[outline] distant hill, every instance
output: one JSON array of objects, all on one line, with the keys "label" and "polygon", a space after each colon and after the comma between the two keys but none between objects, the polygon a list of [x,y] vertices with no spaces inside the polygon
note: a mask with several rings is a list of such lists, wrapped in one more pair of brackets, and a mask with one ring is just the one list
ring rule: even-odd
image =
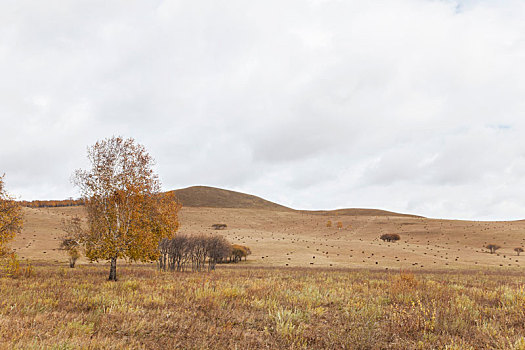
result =
[{"label": "distant hill", "polygon": [[[234,191],[205,186],[194,186],[172,191],[184,207],[202,207],[225,208],[262,209],[280,211],[295,211],[294,209],[266,200],[256,196]],[[319,215],[337,215],[360,216],[387,216],[410,217],[422,217],[414,215],[397,213],[383,210],[373,209],[340,209],[336,210],[321,210],[317,211],[301,210],[296,210],[300,212]]]},{"label": "distant hill", "polygon": [[333,215],[359,216],[390,216],[403,217],[420,218],[424,217],[410,214],[405,214],[376,209],[349,208],[349,209],[326,210],[310,211],[302,210],[301,212],[312,214],[332,216]]},{"label": "distant hill", "polygon": [[212,187],[204,186],[193,186],[190,187],[173,191],[181,204],[186,207],[202,207],[227,208],[261,209],[283,211],[290,211],[293,209],[266,200],[259,197],[239,192]]},{"label": "distant hill", "polygon": [[[296,210],[261,198],[256,196],[239,192],[206,186],[191,186],[191,187],[170,191],[174,193],[180,203],[185,207],[235,208],[248,209],[260,209],[278,211],[292,211],[309,214],[331,216],[335,215],[356,216],[391,216],[402,217],[423,218],[421,216],[391,212],[386,210],[353,208],[330,210]],[[82,199],[68,199],[66,200],[48,200],[20,201],[21,205],[32,208],[57,207],[66,207],[83,205]]]}]

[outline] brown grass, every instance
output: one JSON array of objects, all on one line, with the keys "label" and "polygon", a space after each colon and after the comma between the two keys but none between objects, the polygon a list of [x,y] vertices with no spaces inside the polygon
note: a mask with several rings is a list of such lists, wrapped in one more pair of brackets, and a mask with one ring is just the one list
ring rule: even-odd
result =
[{"label": "brown grass", "polygon": [[525,349],[525,279],[524,275],[476,272],[470,273],[423,273],[330,269],[220,267],[215,273],[160,273],[151,265],[124,266],[119,269],[120,282],[106,282],[107,266],[92,264],[73,269],[63,266],[41,263],[36,266],[33,277],[16,279],[0,278],[0,348],[41,349],[113,348],[120,349],[157,349],[176,348],[199,349],[423,349],[435,348],[446,349]]},{"label": "brown grass", "polygon": [[[476,222],[388,216],[328,216],[287,211],[225,208],[187,208],[182,209],[180,216],[181,227],[179,232],[187,234],[218,234],[211,226],[218,222],[227,224],[227,229],[220,231],[230,242],[251,247],[252,252],[248,264],[260,266],[358,268],[437,270],[445,269],[458,270],[484,267],[505,270],[511,269],[523,272],[525,267],[525,255],[517,256],[513,249],[525,245],[525,221],[503,222]],[[63,233],[60,229],[62,219],[83,214],[80,207],[64,208],[46,208],[36,209],[24,208],[26,221],[23,232],[17,236],[12,245],[20,257],[35,260],[64,261],[68,258],[59,248],[59,238]],[[383,233],[398,233],[402,239],[395,243],[382,242],[379,238]],[[493,241],[503,247],[494,254],[489,254],[483,246]],[[343,229],[326,227],[327,220],[342,223]]]}]

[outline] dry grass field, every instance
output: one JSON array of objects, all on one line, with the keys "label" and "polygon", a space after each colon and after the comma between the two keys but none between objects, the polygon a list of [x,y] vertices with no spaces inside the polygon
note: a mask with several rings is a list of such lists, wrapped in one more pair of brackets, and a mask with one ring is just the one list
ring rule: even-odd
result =
[{"label": "dry grass field", "polygon": [[[184,273],[158,272],[154,264],[118,264],[119,282],[107,282],[108,266],[104,262],[91,264],[83,259],[75,270],[68,268],[66,255],[58,249],[62,219],[83,215],[83,207],[45,208],[24,208],[25,226],[12,245],[20,257],[32,261],[34,268],[32,276],[15,279],[0,277],[0,348],[31,349],[160,349],[173,348],[198,349],[525,349],[525,257],[516,255],[513,248],[525,246],[525,222],[479,222],[431,219],[376,210],[355,209],[313,212],[292,210],[254,197],[240,198],[236,194],[220,193],[220,198],[209,199],[210,191],[201,188],[198,192],[203,196],[193,202],[207,207],[185,206],[180,213],[180,232],[190,234],[222,234],[231,242],[249,246],[253,253],[245,263],[220,265],[215,272]],[[385,233],[398,233],[402,238],[396,243],[383,242],[378,237]],[[495,254],[489,254],[483,246],[494,242],[502,247]],[[216,231],[212,224],[227,224],[227,229]],[[243,204],[230,203],[220,208],[221,201],[239,201]]]},{"label": "dry grass field", "polygon": [[[522,270],[525,266],[525,255],[517,256],[513,249],[517,247],[525,247],[525,221],[503,222],[477,222],[429,219],[417,217],[393,216],[343,215],[288,210],[284,211],[256,209],[183,207],[180,216],[180,232],[191,234],[200,233],[221,234],[232,242],[249,246],[253,253],[249,258],[248,264],[259,266],[357,268],[430,270],[467,269],[478,267],[493,267],[505,270]],[[12,244],[20,257],[38,261],[66,261],[64,253],[58,250],[58,239],[61,234],[61,220],[76,215],[83,216],[82,206],[61,208],[23,208],[26,217],[24,229]],[[384,233],[399,233],[402,239],[394,244],[380,241],[379,236]],[[503,247],[494,254],[490,254],[482,247],[489,243],[495,243]],[[226,230],[215,231],[210,225],[223,222],[229,226]],[[342,230],[336,227],[337,221],[342,223]],[[332,227],[325,227],[328,220],[332,221]]]},{"label": "dry grass field", "polygon": [[99,265],[82,265],[74,269],[51,263],[38,263],[32,277],[15,279],[0,278],[0,348],[29,349],[344,349],[525,349],[525,275],[488,271],[433,273],[405,273],[361,269],[259,268],[236,265],[221,266],[212,273],[184,273],[158,272],[152,265],[135,265],[121,267],[119,282],[106,282],[107,267]]}]

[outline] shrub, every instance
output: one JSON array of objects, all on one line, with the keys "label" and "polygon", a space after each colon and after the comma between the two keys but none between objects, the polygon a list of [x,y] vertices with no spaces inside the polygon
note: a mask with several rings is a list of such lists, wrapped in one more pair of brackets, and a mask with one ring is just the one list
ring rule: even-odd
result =
[{"label": "shrub", "polygon": [[208,270],[214,270],[216,264],[222,262],[226,259],[231,256],[232,246],[224,237],[216,235],[208,236],[201,235],[189,236],[180,234],[171,239],[164,239],[159,242],[159,269],[163,270],[178,271],[185,271],[191,262],[192,271],[200,271],[205,268],[208,261]]},{"label": "shrub", "polygon": [[72,218],[72,219],[62,222],[62,229],[67,233],[61,239],[60,249],[66,251],[69,256],[69,262],[70,268],[74,268],[77,260],[80,258],[80,244],[79,242],[82,236],[83,232],[81,219],[77,217]]},{"label": "shrub", "polygon": [[489,244],[484,247],[488,249],[489,249],[490,253],[492,254],[497,250],[501,248],[499,245],[495,244]]},{"label": "shrub", "polygon": [[4,255],[0,260],[0,275],[12,278],[17,278],[22,276],[27,277],[31,277],[33,270],[33,268],[30,262],[27,262],[25,266],[22,267],[19,259],[16,253],[12,252]]},{"label": "shrub", "polygon": [[400,240],[400,235],[398,234],[384,234],[380,236],[380,239],[384,241],[390,242],[394,242]]},{"label": "shrub", "polygon": [[225,224],[213,224],[212,227],[213,228],[216,230],[223,230],[227,228],[227,225]]},{"label": "shrub", "polygon": [[232,247],[230,261],[231,261],[233,257],[233,261],[236,262],[241,261],[244,256],[246,262],[247,256],[251,254],[251,249],[245,246],[234,244]]},{"label": "shrub", "polygon": [[326,227],[331,228],[332,226],[332,221],[330,220],[328,220],[326,224]]}]

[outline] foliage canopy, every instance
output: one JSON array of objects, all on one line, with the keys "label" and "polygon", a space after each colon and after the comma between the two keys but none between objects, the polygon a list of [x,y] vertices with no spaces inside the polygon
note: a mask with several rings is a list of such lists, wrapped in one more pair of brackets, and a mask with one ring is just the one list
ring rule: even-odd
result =
[{"label": "foliage canopy", "polygon": [[132,138],[113,137],[99,141],[88,149],[88,158],[91,164],[91,170],[77,170],[74,176],[75,184],[80,188],[87,212],[87,227],[79,240],[84,246],[86,257],[92,261],[105,260],[111,261],[109,280],[116,280],[116,264],[118,257],[133,261],[154,261],[159,257],[158,242],[163,238],[173,238],[179,226],[177,213],[180,207],[173,194],[162,193],[159,179],[152,169],[154,162],[143,145],[137,144]]}]

